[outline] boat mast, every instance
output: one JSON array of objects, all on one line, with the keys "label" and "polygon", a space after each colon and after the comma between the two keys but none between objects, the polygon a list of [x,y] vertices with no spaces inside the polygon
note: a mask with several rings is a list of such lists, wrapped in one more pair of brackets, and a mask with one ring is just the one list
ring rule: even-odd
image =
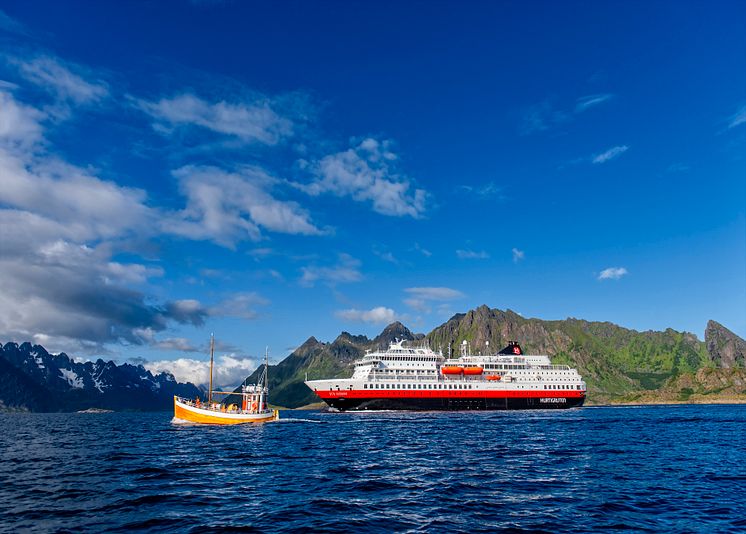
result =
[{"label": "boat mast", "polygon": [[214,353],[214,333],[212,333],[210,343],[210,375],[209,380],[208,403],[212,404],[213,377]]}]

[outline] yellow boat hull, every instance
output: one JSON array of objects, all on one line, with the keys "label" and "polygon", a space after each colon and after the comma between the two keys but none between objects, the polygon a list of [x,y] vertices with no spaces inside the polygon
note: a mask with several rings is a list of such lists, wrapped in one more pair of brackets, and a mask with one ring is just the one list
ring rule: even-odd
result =
[{"label": "yellow boat hull", "polygon": [[260,413],[256,414],[244,413],[231,413],[219,412],[202,408],[198,408],[182,402],[174,397],[174,417],[179,420],[194,423],[207,424],[230,425],[252,423],[260,423],[272,421],[279,419],[279,410],[274,410],[269,413]]}]

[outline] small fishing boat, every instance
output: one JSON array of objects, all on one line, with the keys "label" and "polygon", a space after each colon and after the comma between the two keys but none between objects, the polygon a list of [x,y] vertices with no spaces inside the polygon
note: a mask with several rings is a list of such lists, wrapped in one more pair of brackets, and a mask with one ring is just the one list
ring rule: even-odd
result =
[{"label": "small fishing boat", "polygon": [[[258,423],[272,421],[279,419],[279,411],[275,409],[270,409],[267,404],[269,391],[267,378],[268,370],[268,350],[265,354],[264,370],[255,385],[242,384],[240,392],[230,391],[213,391],[214,343],[214,336],[211,336],[210,353],[210,378],[207,402],[203,402],[198,398],[193,400],[174,396],[174,419],[179,422],[227,425],[231,424]],[[242,405],[213,402],[213,395],[240,395]]]}]

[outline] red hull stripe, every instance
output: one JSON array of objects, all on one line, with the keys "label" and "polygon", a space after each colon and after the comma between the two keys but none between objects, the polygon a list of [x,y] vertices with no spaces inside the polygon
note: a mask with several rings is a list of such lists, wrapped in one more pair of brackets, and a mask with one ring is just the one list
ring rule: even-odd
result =
[{"label": "red hull stripe", "polygon": [[585,391],[573,390],[471,390],[386,390],[375,389],[371,390],[316,390],[315,393],[322,399],[344,398],[365,399],[427,398],[561,398],[581,398],[585,396]]}]

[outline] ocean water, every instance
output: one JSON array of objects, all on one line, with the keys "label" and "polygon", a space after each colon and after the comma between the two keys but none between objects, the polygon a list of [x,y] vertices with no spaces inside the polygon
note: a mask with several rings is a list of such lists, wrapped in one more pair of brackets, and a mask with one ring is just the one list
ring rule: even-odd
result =
[{"label": "ocean water", "polygon": [[137,530],[165,532],[284,531],[331,531],[596,532],[601,531],[746,532],[746,406],[588,407],[563,411],[344,414],[300,411],[281,412],[281,422],[253,426],[217,427],[174,425],[169,413],[51,414],[0,414],[0,531],[38,531],[88,532]]}]

